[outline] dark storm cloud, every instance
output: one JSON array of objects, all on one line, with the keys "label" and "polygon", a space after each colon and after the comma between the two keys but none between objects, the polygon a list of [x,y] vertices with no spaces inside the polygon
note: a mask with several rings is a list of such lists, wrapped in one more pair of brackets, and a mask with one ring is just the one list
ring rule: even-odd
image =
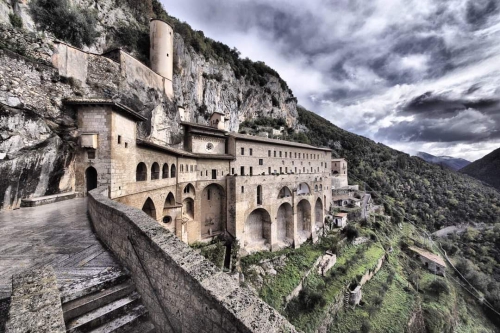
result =
[{"label": "dark storm cloud", "polygon": [[276,69],[292,88],[300,103],[316,111],[341,127],[389,144],[408,143],[399,149],[411,150],[412,142],[444,142],[450,147],[457,143],[500,140],[498,129],[500,125],[500,7],[497,0],[449,0],[445,1],[425,0],[305,0],[185,0],[164,2],[172,14],[205,31],[206,35],[236,47],[254,60],[262,60]]}]

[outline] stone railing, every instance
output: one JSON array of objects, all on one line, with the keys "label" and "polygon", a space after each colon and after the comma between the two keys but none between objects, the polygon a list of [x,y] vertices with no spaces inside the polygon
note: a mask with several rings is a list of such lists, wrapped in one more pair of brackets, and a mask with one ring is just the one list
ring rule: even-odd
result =
[{"label": "stone railing", "polygon": [[130,271],[133,279],[154,324],[159,332],[298,332],[295,328],[275,310],[263,302],[248,289],[240,287],[238,283],[188,246],[141,211],[113,201],[107,197],[107,188],[102,187],[89,192],[88,209],[93,225],[98,236]]}]

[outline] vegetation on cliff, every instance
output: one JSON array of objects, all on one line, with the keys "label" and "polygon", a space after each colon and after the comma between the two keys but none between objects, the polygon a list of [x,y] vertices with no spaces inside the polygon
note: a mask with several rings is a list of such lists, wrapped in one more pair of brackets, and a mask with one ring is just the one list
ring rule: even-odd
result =
[{"label": "vegetation on cliff", "polygon": [[500,148],[478,160],[470,164],[464,168],[459,171],[463,173],[473,177],[491,185],[500,191]]},{"label": "vegetation on cliff", "polygon": [[[349,182],[359,184],[368,190],[375,191],[372,195],[374,199],[384,203],[387,214],[392,216],[396,223],[402,222],[404,217],[419,225],[424,226],[430,231],[437,230],[444,226],[455,224],[459,222],[492,223],[500,222],[500,193],[493,189],[470,177],[446,169],[436,165],[429,164],[417,157],[413,157],[358,135],[343,130],[316,114],[299,107],[299,123],[307,128],[308,143],[320,146],[329,146],[333,151],[334,157],[345,157],[349,164]],[[383,197],[378,197],[377,193],[382,193]]]}]

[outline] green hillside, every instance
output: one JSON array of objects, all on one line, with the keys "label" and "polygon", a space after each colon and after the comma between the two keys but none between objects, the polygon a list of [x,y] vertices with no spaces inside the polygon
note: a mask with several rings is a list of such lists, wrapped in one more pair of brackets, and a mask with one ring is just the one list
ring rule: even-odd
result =
[{"label": "green hillside", "polygon": [[392,216],[398,222],[402,221],[404,216],[419,225],[424,226],[430,231],[437,230],[444,226],[467,222],[476,222],[493,223],[500,222],[500,193],[476,180],[468,176],[450,171],[439,166],[429,164],[417,157],[413,157],[361,136],[343,130],[316,114],[299,107],[299,122],[308,128],[307,141],[315,145],[327,146],[333,149],[335,157],[345,157],[349,164],[349,178],[351,183],[366,186],[366,190],[374,190],[383,194],[387,213]]},{"label": "green hillside", "polygon": [[500,148],[496,150],[460,170],[463,173],[478,179],[482,181],[491,185],[500,191]]}]

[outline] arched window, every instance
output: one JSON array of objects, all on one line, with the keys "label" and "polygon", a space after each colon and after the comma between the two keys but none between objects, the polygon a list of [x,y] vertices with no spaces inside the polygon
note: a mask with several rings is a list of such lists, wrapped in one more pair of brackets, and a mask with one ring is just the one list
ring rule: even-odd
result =
[{"label": "arched window", "polygon": [[315,185],[315,192],[319,191],[318,190],[318,185]]},{"label": "arched window", "polygon": [[285,187],[282,188],[279,193],[278,198],[282,198],[289,197],[291,196],[291,192],[289,188],[285,186]]},{"label": "arched window", "polygon": [[170,174],[171,178],[177,177],[176,176],[176,169],[175,164],[172,164],[171,167],[171,172]]},{"label": "arched window", "polygon": [[151,171],[151,179],[154,180],[155,180],[159,179],[160,173],[159,163],[155,162],[152,164]]},{"label": "arched window", "polygon": [[262,204],[262,186],[260,185],[258,186],[257,187],[257,204],[260,205]]},{"label": "arched window", "polygon": [[323,191],[323,187],[321,183],[319,187],[320,191]]},{"label": "arched window", "polygon": [[136,170],[136,181],[146,181],[147,177],[147,168],[145,164],[145,163],[142,162],[138,164]]},{"label": "arched window", "polygon": [[169,167],[167,163],[165,163],[162,168],[162,176],[163,180],[165,178],[169,178]]},{"label": "arched window", "polygon": [[184,168],[182,163],[180,166],[180,173],[183,173],[183,168]]}]

